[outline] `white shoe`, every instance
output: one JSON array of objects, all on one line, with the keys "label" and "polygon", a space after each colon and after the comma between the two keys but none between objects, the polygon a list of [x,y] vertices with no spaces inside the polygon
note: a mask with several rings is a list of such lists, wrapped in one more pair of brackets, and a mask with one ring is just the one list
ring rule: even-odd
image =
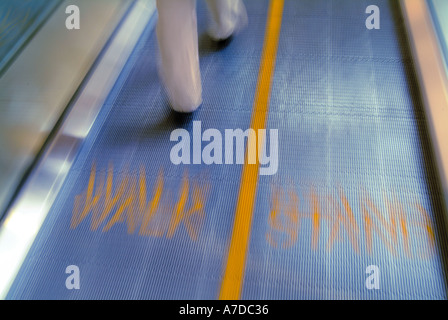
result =
[{"label": "white shoe", "polygon": [[170,105],[171,109],[177,112],[184,113],[189,113],[193,112],[199,108],[201,106],[202,102],[201,100],[199,103],[197,103],[186,105],[177,105],[170,102]]},{"label": "white shoe", "polygon": [[208,2],[211,13],[213,17],[208,30],[208,34],[213,40],[218,41],[224,40],[229,38],[247,26],[248,20],[246,9],[242,1],[240,0],[209,0]]},{"label": "white shoe", "polygon": [[169,79],[173,80],[168,83],[164,74],[163,70],[159,70],[159,76],[164,86],[170,105],[171,109],[178,112],[185,113],[190,113],[196,110],[202,103],[202,89],[200,75],[198,75],[189,80],[188,81],[189,77],[182,77],[186,73],[180,73],[180,76],[173,76]]}]

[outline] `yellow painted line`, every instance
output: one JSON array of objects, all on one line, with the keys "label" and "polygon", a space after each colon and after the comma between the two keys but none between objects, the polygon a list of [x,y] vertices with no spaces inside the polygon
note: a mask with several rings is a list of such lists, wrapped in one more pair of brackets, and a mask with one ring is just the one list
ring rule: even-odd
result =
[{"label": "yellow painted line", "polygon": [[[228,254],[227,262],[220,292],[219,299],[228,300],[234,300],[240,298],[244,273],[246,255],[248,246],[257,187],[259,166],[258,156],[255,164],[244,163],[243,169],[231,241]],[[257,133],[259,129],[265,128],[269,105],[270,94],[273,74],[274,73],[276,57],[284,4],[284,0],[271,0],[269,7],[261,62],[258,76],[256,96],[254,102],[252,114],[251,126]],[[258,141],[258,146],[263,145],[263,141]],[[246,155],[249,151],[250,150],[246,150]],[[250,142],[248,142],[248,149]]]}]

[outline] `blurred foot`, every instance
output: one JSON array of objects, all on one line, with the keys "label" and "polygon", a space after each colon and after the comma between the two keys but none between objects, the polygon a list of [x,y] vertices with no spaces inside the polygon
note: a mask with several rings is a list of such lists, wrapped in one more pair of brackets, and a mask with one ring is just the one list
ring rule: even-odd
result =
[{"label": "blurred foot", "polygon": [[159,76],[164,86],[165,92],[168,98],[169,104],[172,110],[181,113],[190,113],[199,108],[202,103],[202,88],[199,70],[193,72],[184,65],[183,68],[178,68],[176,73],[172,69],[169,77],[166,76],[166,72],[163,68],[159,68]]},{"label": "blurred foot", "polygon": [[217,40],[213,39],[212,40],[214,44],[213,46],[215,50],[221,50],[227,47],[232,41],[234,37],[234,35],[230,35],[230,36],[224,39]]},{"label": "blurred foot", "polygon": [[229,43],[233,35],[237,33],[247,26],[248,20],[246,9],[242,1],[238,0],[221,0],[220,3],[211,4],[209,1],[214,18],[208,30],[208,33],[211,39],[219,43],[220,42]]},{"label": "blurred foot", "polygon": [[191,113],[198,109],[202,104],[202,101],[201,103],[192,105],[176,105],[172,103],[170,103],[170,106],[172,110],[177,112],[180,113]]}]

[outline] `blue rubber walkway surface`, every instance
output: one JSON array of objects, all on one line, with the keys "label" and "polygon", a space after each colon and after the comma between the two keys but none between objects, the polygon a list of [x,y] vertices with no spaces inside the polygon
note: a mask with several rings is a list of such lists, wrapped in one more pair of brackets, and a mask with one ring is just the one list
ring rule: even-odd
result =
[{"label": "blue rubber walkway surface", "polygon": [[[446,241],[438,227],[442,209],[436,190],[436,176],[432,166],[424,116],[402,19],[396,1],[290,0],[285,3],[267,125],[267,129],[278,129],[278,172],[274,175],[259,176],[258,185],[241,299],[446,299],[442,241]],[[268,0],[246,1],[249,18],[249,26],[225,47],[219,48],[204,35],[207,20],[204,2],[197,1],[204,103],[201,108],[187,117],[171,112],[157,75],[157,46],[153,22],[148,26],[101,111],[74,164],[8,295],[7,299],[218,299],[230,241],[243,165],[175,165],[170,162],[171,132],[178,128],[185,128],[193,139],[193,126],[200,121],[202,131],[213,127],[224,134],[225,129],[249,129],[263,44]],[[365,8],[373,3],[381,9],[381,30],[367,30]],[[66,267],[76,265],[80,271],[80,290],[68,290]],[[372,274],[379,277],[379,282],[366,281]],[[379,289],[369,287],[373,282]]]},{"label": "blue rubber walkway surface", "polygon": [[[425,121],[399,6],[395,1],[286,1],[267,128],[279,128],[279,170],[277,175],[260,177],[243,293],[243,298],[270,299],[446,299],[443,270],[436,232],[437,215],[442,213],[440,199],[432,199],[436,193],[434,174],[426,156],[429,144],[423,134]],[[369,30],[364,27],[366,17],[365,8],[373,3],[381,9],[381,30]],[[366,290],[366,268],[370,265],[378,266],[380,273],[380,290]]]},{"label": "blue rubber walkway surface", "polygon": [[0,3],[0,75],[4,67],[13,59],[15,55],[21,48],[32,36],[49,15],[63,0],[35,0],[31,1],[15,0],[2,0]]}]

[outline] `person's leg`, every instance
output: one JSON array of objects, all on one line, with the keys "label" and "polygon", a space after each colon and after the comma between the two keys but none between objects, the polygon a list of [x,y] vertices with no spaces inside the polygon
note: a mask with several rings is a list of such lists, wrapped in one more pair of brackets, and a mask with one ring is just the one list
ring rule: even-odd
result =
[{"label": "person's leg", "polygon": [[196,0],[157,0],[158,17],[157,28],[157,36],[161,58],[161,64],[160,75],[165,86],[170,102],[172,108],[179,112],[193,112],[202,102],[202,93],[201,80],[199,66],[198,41],[196,9]]},{"label": "person's leg", "polygon": [[211,25],[208,32],[211,37],[215,40],[223,40],[228,38],[241,29],[246,26],[248,20],[246,10],[242,0],[207,0],[207,4],[212,18]]}]

